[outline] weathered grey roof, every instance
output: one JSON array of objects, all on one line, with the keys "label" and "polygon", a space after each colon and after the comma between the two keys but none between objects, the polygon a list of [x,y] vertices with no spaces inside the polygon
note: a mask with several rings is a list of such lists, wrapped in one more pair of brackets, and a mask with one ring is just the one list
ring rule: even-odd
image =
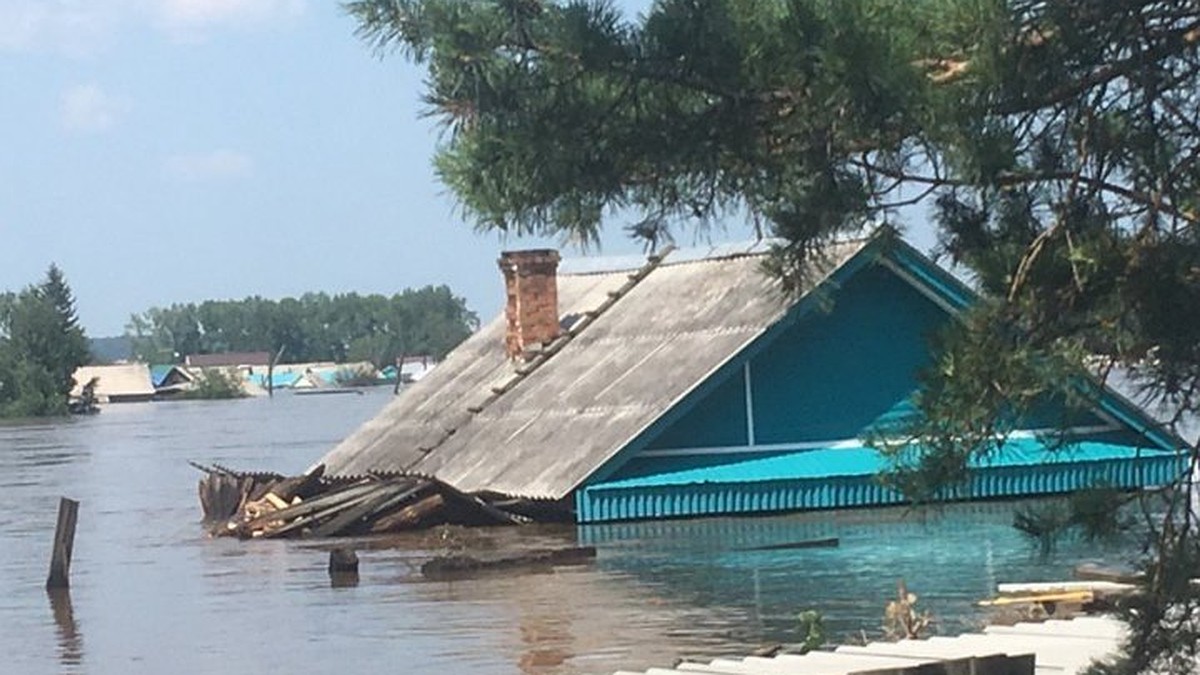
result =
[{"label": "weathered grey roof", "polygon": [[[677,263],[668,260],[632,283],[628,272],[559,275],[559,315],[566,317],[603,309],[542,364],[522,376],[504,354],[504,316],[496,318],[451,353],[446,360],[321,459],[330,474],[357,474],[372,471],[411,471],[432,475],[464,491],[484,490],[536,498],[562,498],[716,370],[782,317],[792,303],[761,270],[762,254],[746,254]],[[811,278],[818,282],[864,247],[865,240],[831,246],[813,266]],[[606,308],[601,307],[625,286],[627,290]]]}]

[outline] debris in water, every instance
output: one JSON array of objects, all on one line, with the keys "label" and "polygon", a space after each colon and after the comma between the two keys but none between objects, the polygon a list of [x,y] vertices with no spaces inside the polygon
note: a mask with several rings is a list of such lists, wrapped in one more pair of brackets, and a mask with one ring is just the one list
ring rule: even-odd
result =
[{"label": "debris in water", "polygon": [[219,465],[207,466],[191,463],[207,475],[199,481],[199,495],[207,527],[213,536],[235,536],[243,538],[315,537],[377,534],[425,528],[445,524],[468,525],[522,524],[532,520],[525,512],[546,513],[548,505],[505,497],[464,493],[432,477],[403,474],[376,474],[355,478],[333,478],[324,476],[324,466],[320,465],[302,476],[286,477],[279,474],[239,472]]}]

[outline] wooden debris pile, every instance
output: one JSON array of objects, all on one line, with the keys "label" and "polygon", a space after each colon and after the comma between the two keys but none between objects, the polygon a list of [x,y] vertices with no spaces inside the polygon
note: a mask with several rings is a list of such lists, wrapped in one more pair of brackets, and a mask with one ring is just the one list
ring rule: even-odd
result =
[{"label": "wooden debris pile", "polygon": [[192,463],[206,474],[199,482],[199,495],[206,525],[213,536],[235,536],[243,538],[320,537],[379,534],[424,528],[444,524],[471,525],[518,524],[529,522],[530,518],[521,513],[521,500],[501,500],[462,492],[445,483],[429,477],[402,474],[369,476],[353,479],[325,477],[323,464],[303,476],[287,477],[273,473],[251,473],[235,471],[219,465],[206,466]]}]

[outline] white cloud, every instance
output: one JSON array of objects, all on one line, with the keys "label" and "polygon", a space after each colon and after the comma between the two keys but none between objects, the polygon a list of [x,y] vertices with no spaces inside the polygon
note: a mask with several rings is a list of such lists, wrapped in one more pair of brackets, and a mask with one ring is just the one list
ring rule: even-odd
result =
[{"label": "white cloud", "polygon": [[305,0],[156,0],[158,16],[163,26],[177,37],[193,37],[207,29],[220,26],[231,27],[266,24],[270,22],[299,15],[305,10]]},{"label": "white cloud", "polygon": [[80,0],[0,0],[0,51],[47,51],[64,53],[75,56],[91,53],[106,44],[129,4],[129,0],[111,0],[103,2]]},{"label": "white cloud", "polygon": [[201,41],[214,29],[263,26],[303,14],[308,0],[0,0],[0,52],[54,52],[77,56],[94,54],[114,43],[123,29],[137,28],[139,24],[151,24],[177,40]]},{"label": "white cloud", "polygon": [[247,176],[252,173],[254,166],[253,158],[245,153],[228,149],[218,149],[208,152],[176,155],[168,158],[165,163],[165,167],[168,172],[185,180],[195,181],[236,178]]},{"label": "white cloud", "polygon": [[98,84],[90,83],[70,87],[63,92],[60,99],[60,117],[63,128],[75,132],[100,132],[110,129],[131,109],[130,103],[125,99],[108,94]]}]

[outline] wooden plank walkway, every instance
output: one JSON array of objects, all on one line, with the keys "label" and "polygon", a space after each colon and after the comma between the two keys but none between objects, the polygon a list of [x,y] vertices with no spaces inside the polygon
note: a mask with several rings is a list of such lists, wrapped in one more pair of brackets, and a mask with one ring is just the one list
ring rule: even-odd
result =
[{"label": "wooden plank walkway", "polygon": [[[882,675],[936,672],[973,672],[981,674],[1012,675],[1030,671],[1027,660],[1020,671],[1013,666],[1023,659],[996,658],[1002,654],[1010,657],[1033,656],[1033,672],[1037,675],[1079,675],[1093,661],[1116,653],[1125,634],[1125,625],[1110,617],[1089,616],[1070,619],[987,627],[981,632],[957,636],[840,646],[832,651],[817,651],[802,655],[784,654],[771,657],[718,658],[707,663],[683,662],[671,668],[651,668],[643,672],[619,671],[614,675],[670,675],[704,673],[731,675],[855,675],[861,673],[878,673]],[[932,663],[967,667],[929,668]]]}]

